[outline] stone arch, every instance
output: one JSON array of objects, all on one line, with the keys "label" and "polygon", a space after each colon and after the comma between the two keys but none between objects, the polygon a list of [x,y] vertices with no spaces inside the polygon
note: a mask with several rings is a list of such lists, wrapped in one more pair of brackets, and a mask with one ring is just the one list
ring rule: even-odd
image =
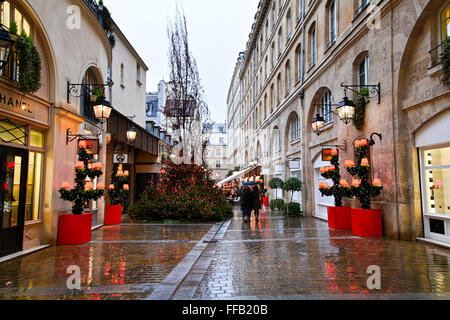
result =
[{"label": "stone arch", "polygon": [[313,118],[316,116],[317,112],[317,106],[320,102],[321,97],[328,91],[332,91],[327,87],[323,86],[323,87],[319,88],[314,95],[311,101],[310,107],[308,112],[307,121],[307,129],[305,133],[305,134],[309,139],[307,140],[311,141],[311,138],[314,133],[313,133],[311,125],[310,125]]}]

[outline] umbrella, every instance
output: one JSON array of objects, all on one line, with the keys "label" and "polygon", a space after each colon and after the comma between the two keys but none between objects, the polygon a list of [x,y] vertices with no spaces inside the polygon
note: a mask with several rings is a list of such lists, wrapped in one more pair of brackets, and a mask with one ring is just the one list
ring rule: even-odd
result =
[{"label": "umbrella", "polygon": [[255,182],[247,182],[242,185],[244,186],[255,186],[259,185]]}]

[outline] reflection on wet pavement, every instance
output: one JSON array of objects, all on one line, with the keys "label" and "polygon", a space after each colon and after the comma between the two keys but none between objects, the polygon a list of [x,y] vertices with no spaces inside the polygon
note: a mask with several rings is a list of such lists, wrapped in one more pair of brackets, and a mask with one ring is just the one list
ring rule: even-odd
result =
[{"label": "reflection on wet pavement", "polygon": [[[108,226],[94,231],[91,243],[79,246],[53,247],[0,264],[0,299],[67,300],[138,300],[148,298],[162,288],[165,280],[178,278],[180,282],[173,284],[175,292],[169,297],[176,299],[304,299],[310,298],[327,299],[335,297],[339,299],[422,299],[450,299],[450,251],[421,243],[397,241],[379,238],[361,238],[353,236],[351,231],[329,229],[327,223],[313,218],[296,219],[283,217],[275,213],[262,214],[258,223],[245,224],[239,212],[235,212],[235,217],[226,224],[146,224],[125,220],[121,226]],[[81,291],[69,291],[66,283],[69,276],[66,271],[70,265],[78,265],[81,270]],[[367,271],[370,266],[379,266],[381,271],[381,290],[371,289],[367,286],[370,275]],[[187,265],[186,275],[177,273]],[[188,257],[194,252],[198,254],[197,258]],[[205,242],[205,238],[215,240]]]},{"label": "reflection on wet pavement", "polygon": [[[405,242],[386,239],[367,238],[363,239],[352,235],[351,231],[330,230],[326,222],[311,218],[297,219],[285,218],[272,214],[263,216],[257,225],[254,220],[249,224],[245,224],[237,212],[223,240],[215,245],[215,254],[194,296],[198,299],[223,299],[241,297],[269,298],[278,297],[292,297],[296,295],[353,294],[355,298],[374,293],[446,293],[446,298],[450,299],[450,279],[449,275],[450,251],[413,242]],[[374,265],[379,266],[381,270],[381,290],[370,290],[366,284],[371,274],[367,273],[368,267]]]},{"label": "reflection on wet pavement", "polygon": [[[126,225],[122,226],[107,226],[92,232],[92,242],[79,246],[73,246],[53,247],[0,264],[0,299],[33,299],[46,300],[69,299],[83,300],[90,299],[94,300],[115,299],[142,299],[148,296],[192,249],[212,225],[191,226],[183,225]],[[82,291],[68,291],[66,282],[70,275],[66,273],[67,268],[72,265],[80,266]]]}]

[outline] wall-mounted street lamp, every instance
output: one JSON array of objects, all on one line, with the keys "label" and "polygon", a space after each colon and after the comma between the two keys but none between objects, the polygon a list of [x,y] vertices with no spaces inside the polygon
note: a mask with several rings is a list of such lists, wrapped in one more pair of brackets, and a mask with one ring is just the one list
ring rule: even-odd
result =
[{"label": "wall-mounted street lamp", "polygon": [[111,103],[104,98],[105,97],[101,97],[97,99],[97,100],[93,105],[94,112],[96,117],[102,124],[106,122],[110,117],[112,109]]},{"label": "wall-mounted street lamp", "polygon": [[[13,46],[15,42],[11,37],[8,31],[3,28],[3,24],[0,27],[0,69],[2,68],[8,63],[12,47]],[[0,1],[0,3],[4,2],[5,1]]]},{"label": "wall-mounted street lamp", "polygon": [[127,140],[129,144],[133,144],[135,142],[137,135],[137,130],[135,126],[133,125],[128,129],[127,134]]},{"label": "wall-mounted street lamp", "polygon": [[[67,85],[67,103],[70,103],[70,97],[78,98],[91,94],[96,90],[100,89],[103,93],[106,86],[111,88],[114,84],[114,82],[110,79],[109,78],[106,84],[88,84],[84,83],[80,84],[76,84],[70,83],[68,80]],[[84,89],[84,90],[80,90],[84,93],[79,94],[79,88]]]},{"label": "wall-mounted street lamp", "polygon": [[[326,123],[324,117],[331,113],[335,115],[339,116],[340,120],[347,125],[353,120],[355,112],[355,107],[354,103],[345,96],[343,101],[337,105],[335,104],[316,105],[317,113],[315,117],[313,118],[311,123],[313,131],[316,135],[320,136],[323,131],[324,131]],[[332,110],[323,115],[320,114],[320,109],[324,107],[329,107],[327,106],[337,107],[336,112],[332,111]]]}]

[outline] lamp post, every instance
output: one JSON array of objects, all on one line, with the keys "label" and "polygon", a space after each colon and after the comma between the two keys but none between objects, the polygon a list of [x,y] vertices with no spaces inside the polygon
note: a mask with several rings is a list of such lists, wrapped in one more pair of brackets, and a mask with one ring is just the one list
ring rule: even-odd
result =
[{"label": "lamp post", "polygon": [[[0,69],[4,67],[8,62],[10,55],[12,46],[13,46],[15,42],[11,37],[8,31],[3,28],[3,26],[0,26]],[[0,3],[3,2],[5,1],[0,1]]]}]

